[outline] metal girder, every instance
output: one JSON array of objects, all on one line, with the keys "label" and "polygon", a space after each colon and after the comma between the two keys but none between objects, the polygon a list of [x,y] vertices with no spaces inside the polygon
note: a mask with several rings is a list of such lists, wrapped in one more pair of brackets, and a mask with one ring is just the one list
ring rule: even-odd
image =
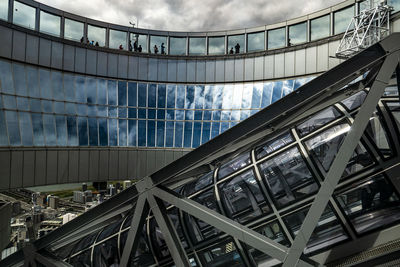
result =
[{"label": "metal girder", "polygon": [[355,118],[354,122],[346,136],[326,176],[300,229],[295,239],[283,264],[283,267],[297,266],[296,265],[321,216],[343,173],[368,123],[370,118],[374,111],[389,81],[392,74],[399,62],[399,52],[395,52],[386,58],[375,80],[372,85],[368,94]]},{"label": "metal girder", "polygon": [[43,253],[38,253],[34,245],[33,244],[29,244],[29,245],[23,248],[24,258],[24,266],[27,267],[36,267],[39,263],[44,266],[49,267],[72,267],[70,264],[54,257],[54,255],[47,253],[49,252]]}]

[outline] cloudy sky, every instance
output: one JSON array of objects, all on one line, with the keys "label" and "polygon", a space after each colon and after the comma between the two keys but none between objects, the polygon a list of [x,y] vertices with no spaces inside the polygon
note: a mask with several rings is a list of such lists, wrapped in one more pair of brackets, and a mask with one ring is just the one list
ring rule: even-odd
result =
[{"label": "cloudy sky", "polygon": [[270,24],[301,16],[331,6],[344,0],[309,0],[305,1],[293,0],[180,0],[84,0],[38,0],[39,2],[73,13],[99,20],[129,26],[129,21],[139,20],[139,27],[152,29],[176,31],[194,31],[217,30],[237,29]]}]

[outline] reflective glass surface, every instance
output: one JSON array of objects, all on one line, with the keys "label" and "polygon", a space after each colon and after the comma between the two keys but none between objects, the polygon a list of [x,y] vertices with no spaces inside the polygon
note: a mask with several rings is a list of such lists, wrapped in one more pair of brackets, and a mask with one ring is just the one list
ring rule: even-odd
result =
[{"label": "reflective glass surface", "polygon": [[250,155],[249,153],[245,153],[236,157],[230,161],[224,164],[219,168],[218,175],[218,179],[221,179],[238,170],[250,164],[251,162]]},{"label": "reflective glass surface", "polygon": [[248,40],[247,41],[247,50],[248,52],[264,50],[265,48],[265,32],[263,31],[264,32],[253,33],[249,33],[247,36]]},{"label": "reflective glass surface", "polygon": [[223,36],[219,37],[209,37],[208,40],[208,54],[212,55],[219,54],[224,54],[225,52],[225,37]]},{"label": "reflective glass surface", "polygon": [[311,41],[323,38],[329,36],[330,32],[330,15],[327,15],[322,17],[311,20]]},{"label": "reflective glass surface", "polygon": [[[338,34],[346,31],[346,30],[349,25],[350,21],[354,16],[354,5],[352,6],[336,12],[334,14],[334,34]],[[354,27],[354,26],[355,25],[351,26]]]},{"label": "reflective glass surface", "polygon": [[318,113],[297,126],[297,129],[300,135],[303,136],[323,126],[339,117],[341,115],[338,110],[331,106],[324,110]]},{"label": "reflective glass surface", "polygon": [[187,38],[185,37],[170,37],[170,54],[173,55],[186,55],[186,44]]},{"label": "reflective glass surface", "polygon": [[387,3],[389,5],[393,7],[395,12],[400,11],[400,0],[388,0]]},{"label": "reflective glass surface", "polygon": [[206,38],[204,37],[192,37],[190,38],[189,39],[189,55],[205,55],[206,53]]},{"label": "reflective glass surface", "polygon": [[13,23],[27,28],[34,29],[35,29],[36,8],[26,5],[17,1],[14,1],[13,19]]},{"label": "reflective glass surface", "polygon": [[228,44],[227,51],[228,49],[228,54],[239,53],[244,53],[245,51],[245,36],[244,34],[242,35],[236,35],[228,36]]},{"label": "reflective glass surface", "polygon": [[99,44],[99,46],[105,46],[106,34],[106,29],[104,28],[88,25],[88,41],[92,43],[93,41],[93,45],[95,45],[97,41]]},{"label": "reflective glass surface", "polygon": [[130,37],[130,38],[133,50],[136,42],[137,46],[137,52],[141,52],[146,53],[148,52],[148,46],[147,42],[148,38],[147,35],[132,33],[131,32]]},{"label": "reflective glass surface", "polygon": [[109,47],[111,48],[124,50],[128,50],[127,43],[126,45],[127,39],[127,33],[125,32],[113,30],[110,30],[109,35],[110,33],[109,42]]},{"label": "reflective glass surface", "polygon": [[199,256],[203,266],[211,266],[215,267],[224,266],[238,267],[244,264],[239,254],[233,241],[226,241],[199,253]]},{"label": "reflective glass surface", "polygon": [[0,0],[0,19],[5,20],[9,19],[8,18],[8,0]]},{"label": "reflective glass surface", "polygon": [[381,115],[378,111],[375,111],[371,117],[367,126],[366,131],[367,133],[373,141],[381,153],[384,158],[388,158],[392,156],[393,152],[389,141],[387,132],[383,123],[383,119]]},{"label": "reflective glass surface", "polygon": [[306,42],[307,40],[307,22],[303,22],[305,23],[301,23],[294,25],[289,26],[289,30],[288,45],[294,45]]},{"label": "reflective glass surface", "polygon": [[361,91],[346,99],[341,102],[349,111],[352,111],[359,107],[363,103],[366,96],[366,93],[363,91]]},{"label": "reflective glass surface", "polygon": [[42,11],[40,11],[40,30],[41,32],[57,36],[60,36],[60,31],[61,17]]},{"label": "reflective glass surface", "polygon": [[80,41],[81,39],[84,35],[84,24],[80,22],[72,20],[66,18],[65,20],[64,37],[68,39],[77,40],[75,41]]},{"label": "reflective glass surface", "polygon": [[286,29],[284,26],[283,28],[273,29],[275,30],[270,30],[266,33],[268,33],[268,44],[267,48],[270,49],[278,48],[283,47],[286,45]]},{"label": "reflective glass surface", "polygon": [[256,149],[256,158],[258,159],[262,158],[271,153],[280,149],[290,143],[293,142],[293,138],[291,134],[290,133],[286,133],[267,141],[261,146]]},{"label": "reflective glass surface", "polygon": [[168,50],[167,43],[167,37],[165,36],[152,36],[154,35],[150,36],[150,50],[149,48],[150,53],[159,54],[166,54]]}]

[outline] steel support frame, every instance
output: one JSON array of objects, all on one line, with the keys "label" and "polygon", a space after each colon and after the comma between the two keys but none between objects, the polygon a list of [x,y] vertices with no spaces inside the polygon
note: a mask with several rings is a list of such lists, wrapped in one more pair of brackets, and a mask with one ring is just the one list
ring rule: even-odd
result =
[{"label": "steel support frame", "polygon": [[396,67],[399,63],[399,58],[400,52],[395,52],[388,56],[383,63],[370,89],[368,94],[360,108],[351,127],[344,140],[320,188],[294,241],[288,252],[287,256],[284,261],[283,267],[287,267],[296,266],[300,257],[310,238],[320,218],[328,203],[329,199],[332,195],[352,155],[362,136],[371,116],[376,108],[381,97]]},{"label": "steel support frame", "polygon": [[24,267],[34,267],[38,266],[38,262],[39,263],[44,266],[49,267],[72,267],[71,265],[66,262],[48,257],[45,255],[38,253],[34,245],[30,244],[29,245],[23,248],[24,258]]}]

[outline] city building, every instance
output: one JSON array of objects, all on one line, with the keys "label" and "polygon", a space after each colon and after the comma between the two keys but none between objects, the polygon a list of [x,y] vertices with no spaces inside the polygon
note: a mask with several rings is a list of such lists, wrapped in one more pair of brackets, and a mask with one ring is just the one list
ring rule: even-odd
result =
[{"label": "city building", "polygon": [[[334,54],[352,17],[369,8],[367,1],[347,1],[318,12],[276,24],[241,30],[197,33],[167,32],[125,27],[92,20],[49,7],[30,0],[2,1],[0,28],[0,147],[0,189],[59,183],[135,179],[139,182],[34,242],[34,248],[16,252],[2,261],[6,266],[35,260],[45,265],[46,256],[65,265],[107,266],[118,260],[121,266],[271,266],[281,263],[285,266],[327,264],[347,266],[363,262],[372,265],[398,260],[400,245],[399,175],[400,149],[399,95],[400,1],[387,1],[393,8],[389,23],[392,34],[347,60],[337,59]],[[136,41],[142,46],[142,52],[117,49],[122,45],[125,49],[130,39]],[[155,54],[149,48],[166,44],[165,54]],[[86,45],[85,39],[97,41],[99,46]],[[238,53],[228,53],[239,42]],[[84,199],[84,192],[76,192],[76,198]]]}]

